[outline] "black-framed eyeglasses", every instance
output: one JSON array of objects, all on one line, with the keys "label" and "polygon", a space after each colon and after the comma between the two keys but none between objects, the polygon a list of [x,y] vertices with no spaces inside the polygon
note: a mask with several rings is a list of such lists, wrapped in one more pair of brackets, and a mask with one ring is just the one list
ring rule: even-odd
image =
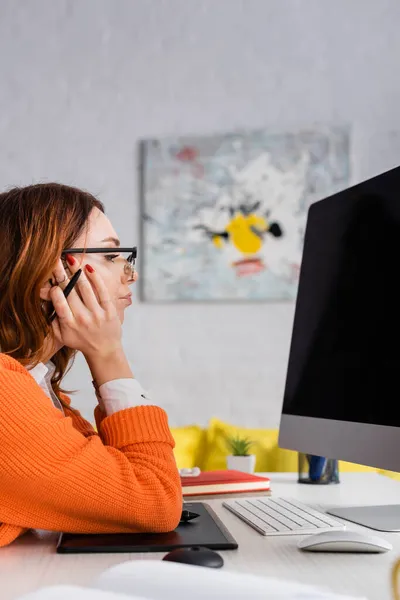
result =
[{"label": "black-framed eyeglasses", "polygon": [[124,273],[132,279],[135,273],[135,266],[137,255],[137,247],[118,247],[94,248],[72,248],[63,250],[62,255],[80,253],[84,254],[95,253],[111,253],[115,254],[120,253],[129,253],[124,266]]}]

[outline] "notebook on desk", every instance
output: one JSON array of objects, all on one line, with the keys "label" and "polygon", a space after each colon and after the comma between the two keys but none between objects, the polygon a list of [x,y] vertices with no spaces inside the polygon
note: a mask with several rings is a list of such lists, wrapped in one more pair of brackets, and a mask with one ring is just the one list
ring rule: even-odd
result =
[{"label": "notebook on desk", "polygon": [[197,513],[199,517],[187,523],[180,523],[174,531],[166,533],[143,533],[81,534],[61,533],[57,547],[57,553],[61,554],[74,553],[100,553],[139,552],[167,552],[176,548],[202,546],[217,550],[229,550],[238,548],[238,544],[209,505],[202,503],[185,503],[185,509]]},{"label": "notebook on desk", "polygon": [[261,494],[270,494],[270,478],[234,470],[214,470],[201,472],[197,477],[181,477],[182,489],[184,498],[196,496],[220,496],[250,494],[254,495]]}]

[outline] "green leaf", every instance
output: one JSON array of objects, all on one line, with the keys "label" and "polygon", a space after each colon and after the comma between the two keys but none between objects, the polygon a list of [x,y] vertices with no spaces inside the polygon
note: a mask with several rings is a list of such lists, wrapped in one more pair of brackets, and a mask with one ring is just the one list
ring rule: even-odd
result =
[{"label": "green leaf", "polygon": [[240,437],[238,434],[234,436],[227,436],[226,441],[228,448],[232,455],[237,456],[247,456],[251,453],[249,451],[254,442],[245,437]]}]

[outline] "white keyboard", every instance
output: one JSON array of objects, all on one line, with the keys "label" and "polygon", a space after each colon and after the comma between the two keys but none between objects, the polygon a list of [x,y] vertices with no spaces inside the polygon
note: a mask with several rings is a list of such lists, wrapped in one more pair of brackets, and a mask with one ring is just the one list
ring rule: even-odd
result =
[{"label": "white keyboard", "polygon": [[249,497],[245,499],[235,499],[224,501],[222,505],[263,535],[279,535],[310,534],[327,531],[344,530],[346,526],[339,521],[331,518],[325,514],[295,500],[276,497]]}]

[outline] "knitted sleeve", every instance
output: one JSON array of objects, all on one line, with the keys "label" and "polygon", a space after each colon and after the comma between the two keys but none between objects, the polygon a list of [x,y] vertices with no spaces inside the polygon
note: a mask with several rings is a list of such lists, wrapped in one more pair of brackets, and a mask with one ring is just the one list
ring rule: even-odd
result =
[{"label": "knitted sleeve", "polygon": [[44,393],[28,373],[0,368],[0,523],[17,527],[81,533],[146,532],[171,531],[178,525],[182,507],[182,494],[179,475],[173,453],[174,442],[169,429],[165,412],[157,406],[139,406],[120,411],[107,417],[96,407],[98,433],[78,414],[73,415],[68,408],[65,415],[50,405]]}]

